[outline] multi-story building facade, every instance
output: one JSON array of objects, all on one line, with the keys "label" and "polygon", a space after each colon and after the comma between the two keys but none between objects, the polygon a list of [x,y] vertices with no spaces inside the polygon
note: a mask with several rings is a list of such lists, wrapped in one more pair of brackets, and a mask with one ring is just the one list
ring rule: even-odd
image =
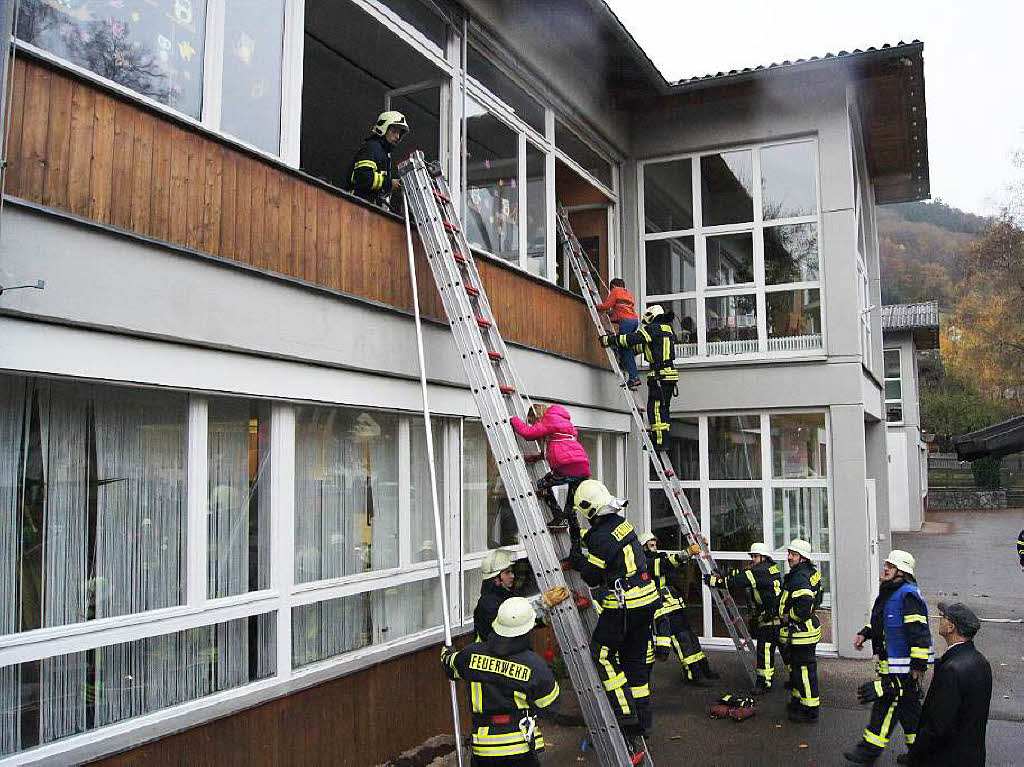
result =
[{"label": "multi-story building facade", "polygon": [[[414,129],[396,154],[418,148],[440,162],[464,200],[466,224],[492,304],[531,397],[567,404],[583,433],[597,476],[631,498],[634,520],[671,534],[620,397],[555,243],[555,204],[563,204],[605,278],[621,275],[645,303],[671,304],[688,336],[680,346],[675,458],[717,557],[742,561],[750,541],[809,537],[828,583],[826,651],[850,652],[840,640],[863,624],[878,546],[889,530],[875,204],[928,196],[921,43],[902,45],[667,84],[602,1],[514,6],[489,2],[271,0],[67,5],[25,0],[18,4],[0,237],[0,286],[45,280],[46,289],[3,292],[0,303],[0,763],[179,762],[200,747],[209,761],[367,764],[447,730],[446,688],[435,661],[442,620],[402,220],[343,191],[348,161],[379,110],[401,109]],[[466,631],[479,586],[479,562],[490,547],[517,544],[514,526],[427,269],[419,269],[436,457],[443,502],[450,618]],[[723,634],[694,580],[694,622],[710,645]]]}]

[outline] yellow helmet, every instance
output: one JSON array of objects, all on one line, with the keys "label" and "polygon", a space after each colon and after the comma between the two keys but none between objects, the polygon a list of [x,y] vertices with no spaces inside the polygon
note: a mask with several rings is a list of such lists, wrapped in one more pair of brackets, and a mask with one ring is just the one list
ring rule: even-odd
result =
[{"label": "yellow helmet", "polygon": [[536,611],[528,599],[521,597],[511,597],[503,602],[499,608],[496,619],[492,623],[492,627],[497,636],[508,637],[514,637],[521,636],[530,632],[536,623]]},{"label": "yellow helmet", "polygon": [[481,563],[481,576],[485,580],[497,577],[500,573],[509,568],[517,561],[514,554],[506,549],[499,548],[489,552],[484,558]]},{"label": "yellow helmet", "polygon": [[910,553],[903,550],[891,550],[884,562],[891,564],[899,570],[910,575],[914,575],[916,562],[914,557]]},{"label": "yellow helmet", "polygon": [[648,324],[654,322],[655,319],[664,314],[664,309],[660,304],[656,304],[649,307],[644,313],[642,317],[643,323]]},{"label": "yellow helmet", "polygon": [[801,539],[793,539],[788,546],[788,551],[792,551],[809,560],[811,555],[811,546],[808,541]]},{"label": "yellow helmet", "polygon": [[626,507],[626,501],[614,497],[603,483],[597,480],[589,479],[580,483],[574,495],[574,507],[581,512],[588,520],[600,514],[614,513]]},{"label": "yellow helmet", "polygon": [[376,135],[383,137],[391,127],[398,127],[402,136],[410,130],[403,113],[396,111],[383,111],[378,117],[376,122],[371,130]]}]

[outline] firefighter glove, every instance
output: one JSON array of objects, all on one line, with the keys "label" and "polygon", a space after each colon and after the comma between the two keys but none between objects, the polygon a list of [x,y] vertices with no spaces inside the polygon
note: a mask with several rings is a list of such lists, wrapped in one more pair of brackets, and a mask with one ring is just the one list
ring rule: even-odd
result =
[{"label": "firefighter glove", "polygon": [[884,680],[880,678],[870,682],[866,682],[857,688],[858,701],[862,704],[871,703],[884,697],[890,685]]},{"label": "firefighter glove", "polygon": [[542,606],[549,609],[554,607],[569,597],[569,590],[563,586],[557,586],[544,591],[541,595],[541,602]]},{"label": "firefighter glove", "polygon": [[615,345],[615,336],[611,334],[600,335],[600,342],[603,347],[607,348]]},{"label": "firefighter glove", "polygon": [[692,556],[696,556],[700,554],[702,550],[699,544],[694,543],[687,547],[686,552]]},{"label": "firefighter glove", "polygon": [[712,588],[723,588],[725,581],[721,576],[714,574],[705,574],[703,577],[705,584]]},{"label": "firefighter glove", "polygon": [[448,645],[443,645],[440,654],[440,659],[446,676],[451,680],[455,680],[457,676],[454,666],[454,661],[457,651],[452,647]]},{"label": "firefighter glove", "polygon": [[789,627],[785,625],[779,627],[779,645],[785,645],[789,644]]}]

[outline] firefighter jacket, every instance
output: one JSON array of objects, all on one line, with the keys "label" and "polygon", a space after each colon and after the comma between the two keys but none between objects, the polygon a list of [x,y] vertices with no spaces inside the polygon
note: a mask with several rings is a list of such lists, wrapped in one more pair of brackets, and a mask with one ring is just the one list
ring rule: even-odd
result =
[{"label": "firefighter jacket", "polygon": [[782,590],[782,580],[780,566],[770,558],[766,557],[758,564],[724,577],[712,577],[710,585],[719,587],[732,588],[739,587],[746,588],[750,593],[753,601],[752,618],[757,625],[763,627],[780,625],[779,602]]},{"label": "firefighter jacket", "polygon": [[392,170],[391,145],[382,137],[372,135],[366,138],[355,154],[347,175],[348,189],[369,202],[378,205],[382,204],[391,191],[393,177]]},{"label": "firefighter jacket", "polygon": [[473,616],[476,641],[483,641],[491,635],[493,622],[496,618],[500,607],[503,602],[514,595],[512,591],[496,583],[494,578],[483,581],[479,600],[474,610]]},{"label": "firefighter jacket", "polygon": [[1017,544],[1017,551],[1021,566],[1024,567],[1024,530],[1022,530],[1018,537]]},{"label": "firefighter jacket", "polygon": [[670,572],[681,569],[690,558],[688,554],[683,553],[651,552],[644,550],[648,570],[657,586],[661,597],[661,604],[655,615],[656,619],[685,608],[685,602],[677,588],[669,582],[668,576]]},{"label": "firefighter jacket", "polygon": [[899,577],[890,581],[882,582],[871,612],[870,624],[864,627],[859,633],[871,641],[873,653],[879,658],[878,669],[880,674],[907,674],[912,670],[924,671],[934,660],[933,646],[928,625],[928,611],[916,583],[910,578]]},{"label": "firefighter jacket", "polygon": [[786,574],[782,582],[779,604],[779,615],[782,626],[780,633],[790,645],[811,645],[821,641],[822,629],[815,612],[821,605],[823,592],[820,574],[809,560],[803,560]]},{"label": "firefighter jacket", "polygon": [[593,588],[603,589],[600,604],[602,608],[609,609],[624,607],[628,609],[654,607],[659,601],[658,588],[648,572],[645,556],[633,526],[621,516],[616,514],[604,514],[596,517],[588,530],[583,533],[583,543],[587,549],[587,554],[577,567],[586,583]]},{"label": "firefighter jacket", "polygon": [[679,380],[679,374],[674,366],[675,346],[678,340],[674,329],[665,314],[654,322],[644,325],[635,332],[620,334],[612,337],[612,345],[633,350],[638,353],[642,353],[649,366],[648,377],[673,382]]},{"label": "firefighter jacket", "polygon": [[464,680],[469,683],[473,722],[472,751],[475,756],[496,758],[515,757],[544,749],[544,740],[534,718],[538,712],[551,706],[559,696],[559,686],[550,668],[530,647],[529,635],[507,638],[493,634],[486,642],[474,642],[458,652],[448,647],[442,650],[442,664],[448,677],[454,680]]}]

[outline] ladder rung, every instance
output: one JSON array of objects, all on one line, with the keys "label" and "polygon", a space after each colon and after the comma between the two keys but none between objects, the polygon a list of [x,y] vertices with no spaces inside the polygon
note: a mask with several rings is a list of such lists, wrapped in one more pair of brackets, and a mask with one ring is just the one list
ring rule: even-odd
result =
[{"label": "ladder rung", "polygon": [[453,256],[456,261],[461,264],[465,264],[468,263],[466,257],[459,251],[453,251]]},{"label": "ladder rung", "polygon": [[476,316],[476,321],[478,325],[482,328],[490,328],[492,324],[490,320],[484,317]]},{"label": "ladder rung", "polygon": [[460,230],[458,226],[454,223],[447,221],[443,221],[443,227],[447,232],[452,233],[458,233]]},{"label": "ladder rung", "polygon": [[480,289],[474,286],[468,285],[464,285],[466,293],[472,296],[479,296],[480,292]]},{"label": "ladder rung", "polygon": [[488,356],[492,362],[493,361],[497,362],[504,359],[502,354],[498,352],[494,351],[488,351]]},{"label": "ladder rung", "polygon": [[511,395],[516,393],[515,387],[508,385],[499,385],[499,389],[503,395]]},{"label": "ladder rung", "polygon": [[523,456],[526,463],[531,464],[536,462],[542,459],[543,455],[539,453],[534,453],[532,454],[526,454]]},{"label": "ladder rung", "polygon": [[439,191],[435,189],[433,192],[434,196],[439,200],[446,203],[450,203],[450,198],[446,195]]}]

